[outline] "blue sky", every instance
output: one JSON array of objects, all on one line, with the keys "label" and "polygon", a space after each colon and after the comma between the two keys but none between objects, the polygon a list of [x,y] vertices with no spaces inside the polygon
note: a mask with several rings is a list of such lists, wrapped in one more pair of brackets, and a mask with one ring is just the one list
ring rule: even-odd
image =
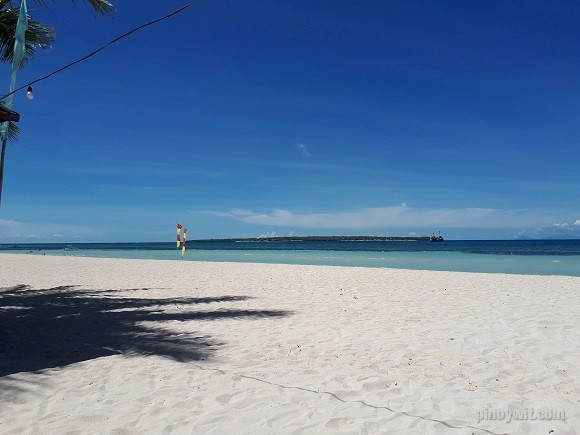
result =
[{"label": "blue sky", "polygon": [[[0,217],[0,242],[173,241],[177,220],[188,228],[188,239],[293,234],[429,235],[439,231],[449,239],[500,239],[520,237],[580,236],[580,4],[576,1],[406,2],[321,0],[265,1],[202,0],[181,14],[130,36],[90,59],[34,86],[35,100],[27,101],[24,92],[16,95],[13,108],[21,114],[19,141],[9,144]],[[51,50],[37,53],[18,77],[21,86],[86,54],[132,28],[168,13],[187,2],[117,1],[114,18],[96,17],[84,2],[28,6],[30,14],[56,28],[58,36]],[[9,86],[9,65],[3,65],[5,88]]]}]

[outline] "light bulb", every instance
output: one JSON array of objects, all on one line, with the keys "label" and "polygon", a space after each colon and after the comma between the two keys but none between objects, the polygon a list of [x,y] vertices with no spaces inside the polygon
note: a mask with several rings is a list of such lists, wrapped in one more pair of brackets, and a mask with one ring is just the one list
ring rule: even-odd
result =
[{"label": "light bulb", "polygon": [[34,97],[32,89],[32,86],[29,85],[27,89],[27,91],[26,95],[27,99],[32,100]]}]

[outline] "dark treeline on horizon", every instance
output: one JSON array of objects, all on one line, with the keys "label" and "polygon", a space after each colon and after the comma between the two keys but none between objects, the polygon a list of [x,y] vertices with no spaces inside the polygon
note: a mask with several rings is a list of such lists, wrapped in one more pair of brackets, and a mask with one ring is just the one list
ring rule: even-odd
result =
[{"label": "dark treeline on horizon", "polygon": [[429,241],[431,237],[425,236],[268,236],[264,237],[233,238],[217,239],[204,239],[198,241],[210,242],[227,241],[250,242],[273,241]]}]

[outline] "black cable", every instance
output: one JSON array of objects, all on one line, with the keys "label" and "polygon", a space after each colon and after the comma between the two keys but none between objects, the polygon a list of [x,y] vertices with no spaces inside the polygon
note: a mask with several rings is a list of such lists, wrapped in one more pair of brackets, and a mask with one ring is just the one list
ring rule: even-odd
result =
[{"label": "black cable", "polygon": [[1,97],[0,100],[3,100],[13,94],[38,82],[45,80],[58,73],[93,56],[107,47],[132,34],[144,28],[176,15],[196,3],[199,0],[193,0],[184,6],[164,16],[139,26],[119,36],[103,46],[77,60],[66,65],[54,71],[43,77],[34,80]]}]

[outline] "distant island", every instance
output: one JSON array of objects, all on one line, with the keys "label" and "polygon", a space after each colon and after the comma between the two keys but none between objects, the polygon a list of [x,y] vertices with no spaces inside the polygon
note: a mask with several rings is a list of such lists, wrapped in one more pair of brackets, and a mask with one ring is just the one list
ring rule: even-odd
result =
[{"label": "distant island", "polygon": [[226,241],[229,242],[257,242],[294,241],[408,241],[412,242],[421,241],[429,241],[432,239],[428,236],[268,236],[264,237],[237,238],[217,239],[205,239],[201,241],[214,242]]}]

